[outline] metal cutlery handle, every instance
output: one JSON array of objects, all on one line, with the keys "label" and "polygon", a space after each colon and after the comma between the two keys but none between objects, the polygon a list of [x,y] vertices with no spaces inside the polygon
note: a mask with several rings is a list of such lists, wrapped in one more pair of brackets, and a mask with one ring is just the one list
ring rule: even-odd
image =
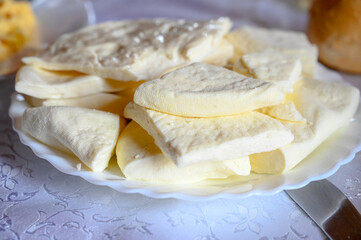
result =
[{"label": "metal cutlery handle", "polygon": [[347,198],[341,204],[340,208],[324,222],[323,226],[324,230],[328,237],[332,239],[340,239],[361,240],[361,217],[357,210],[351,203]]},{"label": "metal cutlery handle", "polygon": [[327,180],[321,180],[310,183],[304,187],[299,189],[285,191],[318,225],[330,239],[338,240],[340,239],[361,240],[361,215],[352,204],[340,190]]}]

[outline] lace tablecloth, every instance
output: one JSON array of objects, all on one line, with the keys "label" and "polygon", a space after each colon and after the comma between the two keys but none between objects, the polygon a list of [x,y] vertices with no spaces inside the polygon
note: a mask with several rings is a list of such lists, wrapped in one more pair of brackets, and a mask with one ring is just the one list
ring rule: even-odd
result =
[{"label": "lace tablecloth", "polygon": [[[314,222],[300,210],[296,204],[283,192],[270,196],[258,196],[237,200],[222,199],[199,202],[190,202],[174,199],[153,199],[137,194],[123,194],[106,187],[92,185],[81,178],[62,174],[47,162],[35,156],[29,148],[20,143],[17,135],[12,129],[8,113],[10,95],[13,91],[14,79],[0,80],[0,239],[151,239],[263,239],[324,239],[325,237]],[[245,23],[303,30],[306,20],[306,15],[283,1],[164,1],[120,1],[93,1],[98,21],[126,18],[163,16],[168,17],[207,18],[222,15],[230,16],[239,25]],[[339,187],[361,212],[361,154],[357,154],[352,162],[340,168],[329,180]],[[344,75],[346,80],[361,88],[361,76]],[[285,14],[279,16],[280,11]]]}]

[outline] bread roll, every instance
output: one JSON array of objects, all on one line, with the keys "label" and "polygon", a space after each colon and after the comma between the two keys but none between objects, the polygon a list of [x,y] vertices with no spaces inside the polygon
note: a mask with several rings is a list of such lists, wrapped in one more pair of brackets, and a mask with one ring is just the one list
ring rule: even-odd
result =
[{"label": "bread roll", "polygon": [[315,43],[319,48],[319,57],[321,62],[328,66],[336,69],[353,73],[361,73],[361,0],[315,0],[311,8],[308,29],[308,36],[311,42]]}]

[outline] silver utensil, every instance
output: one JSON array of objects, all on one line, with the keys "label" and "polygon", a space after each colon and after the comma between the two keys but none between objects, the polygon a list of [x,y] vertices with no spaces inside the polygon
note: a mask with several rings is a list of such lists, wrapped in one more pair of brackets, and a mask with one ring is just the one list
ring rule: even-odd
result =
[{"label": "silver utensil", "polygon": [[353,205],[339,189],[327,180],[321,180],[310,183],[304,187],[299,189],[285,191],[316,223],[330,239],[354,239],[361,240],[361,215]]}]

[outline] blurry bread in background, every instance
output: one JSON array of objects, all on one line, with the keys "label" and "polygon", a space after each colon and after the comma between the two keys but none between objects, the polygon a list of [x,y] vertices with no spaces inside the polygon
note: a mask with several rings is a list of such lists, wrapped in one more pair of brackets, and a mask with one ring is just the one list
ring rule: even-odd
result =
[{"label": "blurry bread in background", "polygon": [[354,73],[361,73],[361,0],[315,0],[310,10],[309,24],[307,32],[310,41],[318,46],[319,50],[319,58],[321,62],[330,67],[343,71]]},{"label": "blurry bread in background", "polygon": [[36,19],[29,2],[23,1],[4,0],[0,1],[0,62],[23,49],[26,46],[36,46],[38,42],[37,28]]},{"label": "blurry bread in background", "polygon": [[302,10],[308,11],[310,8],[314,0],[297,0],[296,3],[297,7]]}]

